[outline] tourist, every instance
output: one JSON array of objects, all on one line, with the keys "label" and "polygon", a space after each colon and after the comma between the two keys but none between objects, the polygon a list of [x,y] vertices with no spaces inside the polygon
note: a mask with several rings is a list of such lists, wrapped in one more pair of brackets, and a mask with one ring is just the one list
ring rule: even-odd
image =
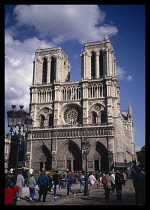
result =
[{"label": "tourist", "polygon": [[46,199],[47,189],[49,185],[49,181],[48,177],[45,172],[44,170],[41,175],[40,173],[40,175],[38,179],[39,193],[39,197],[38,202],[40,201],[42,194],[43,196],[43,202],[46,202]]},{"label": "tourist", "polygon": [[105,186],[105,199],[108,203],[110,200],[110,195],[111,185],[113,181],[113,177],[110,175],[108,171],[106,171],[105,174],[106,179],[107,183]]},{"label": "tourist", "polygon": [[8,183],[7,181],[5,184],[5,205],[15,205],[14,198],[14,194],[18,189],[18,185],[15,185],[14,187],[14,183],[10,182]]},{"label": "tourist", "polygon": [[74,183],[74,179],[72,175],[72,174],[71,170],[68,174],[67,179],[67,195],[69,198],[69,192],[71,192],[75,198],[76,194],[71,188],[72,184]]},{"label": "tourist", "polygon": [[112,180],[111,187],[111,192],[112,194],[115,190],[115,172],[112,172],[110,176],[111,176],[113,181]]},{"label": "tourist", "polygon": [[136,170],[135,174],[133,176],[133,185],[135,189],[135,195],[136,205],[139,205],[140,203],[140,198],[143,206],[144,204],[145,206],[145,173],[142,172],[140,167],[137,167]]},{"label": "tourist", "polygon": [[35,191],[36,181],[33,176],[33,174],[31,174],[31,176],[28,180],[28,184],[30,196],[30,201],[31,203],[35,194]]},{"label": "tourist", "polygon": [[52,178],[50,173],[51,172],[47,173],[47,175],[49,179],[49,185],[47,189],[48,192],[51,192],[52,190]]},{"label": "tourist", "polygon": [[83,172],[82,171],[80,178],[79,177],[80,183],[80,191],[82,194],[82,188],[85,187],[85,177]]},{"label": "tourist", "polygon": [[59,185],[59,175],[57,169],[55,173],[53,176],[54,192],[54,198],[57,198],[57,196]]},{"label": "tourist", "polygon": [[18,196],[17,200],[20,201],[20,198],[22,194],[22,189],[24,186],[24,180],[25,182],[23,175],[22,177],[22,172],[20,171],[18,171],[17,180],[16,184],[18,185],[17,198]]},{"label": "tourist", "polygon": [[91,171],[89,175],[88,181],[90,184],[90,191],[88,192],[93,192],[94,186],[96,179],[93,175],[93,173]]},{"label": "tourist", "polygon": [[116,189],[117,197],[117,201],[120,201],[121,203],[122,199],[122,186],[124,183],[124,177],[122,173],[120,172],[118,171],[120,170],[116,170],[115,179]]}]

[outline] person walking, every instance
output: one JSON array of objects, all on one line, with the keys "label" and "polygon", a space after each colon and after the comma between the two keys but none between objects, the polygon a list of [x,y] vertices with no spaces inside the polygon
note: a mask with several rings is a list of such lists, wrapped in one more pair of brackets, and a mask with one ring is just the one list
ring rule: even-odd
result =
[{"label": "person walking", "polygon": [[124,177],[124,185],[123,183],[124,187],[127,181],[127,176],[125,172],[122,173]]},{"label": "person walking", "polygon": [[38,202],[40,201],[42,194],[43,196],[43,202],[46,202],[46,199],[47,189],[49,185],[49,181],[48,177],[45,172],[44,170],[41,175],[40,173],[40,175],[38,179],[39,193],[39,197]]},{"label": "person walking", "polygon": [[113,181],[113,176],[112,178],[111,173],[110,175],[108,171],[106,171],[105,174],[106,180],[107,182],[105,186],[105,199],[108,203],[110,200],[110,195],[111,185]]},{"label": "person walking", "polygon": [[112,182],[111,186],[112,190],[111,188],[111,194],[114,193],[115,189],[115,172],[112,172],[111,175],[113,181]]},{"label": "person walking", "polygon": [[47,173],[49,180],[49,185],[47,189],[48,192],[50,193],[52,190],[52,178],[50,173],[51,172]]},{"label": "person walking", "polygon": [[33,176],[33,174],[31,174],[31,176],[28,180],[28,184],[30,197],[30,201],[31,203],[35,194],[35,191],[36,181]]},{"label": "person walking", "polygon": [[90,172],[89,176],[88,181],[90,184],[90,192],[89,190],[90,193],[93,192],[94,186],[94,184],[96,180],[96,178],[94,177],[92,172]]},{"label": "person walking", "polygon": [[80,178],[79,177],[80,183],[80,191],[82,194],[82,188],[85,187],[85,177],[83,172],[82,171]]},{"label": "person walking", "polygon": [[16,185],[18,185],[17,198],[18,201],[20,201],[20,198],[22,194],[22,189],[24,186],[24,180],[25,182],[23,175],[22,177],[22,172],[20,171],[18,171],[17,180]]},{"label": "person walking", "polygon": [[118,171],[120,170],[116,170],[115,181],[116,186],[117,200],[121,202],[122,200],[122,186],[124,183],[124,177],[122,173],[120,172]]},{"label": "person walking", "polygon": [[72,175],[72,174],[71,170],[68,174],[67,179],[67,195],[69,198],[69,192],[71,192],[75,198],[76,194],[71,188],[72,184],[74,183],[74,179]]},{"label": "person walking", "polygon": [[133,185],[135,189],[135,197],[136,205],[139,205],[140,203],[140,198],[142,202],[142,205],[145,205],[145,173],[142,172],[140,167],[137,167],[136,170],[135,174],[133,176]]},{"label": "person walking", "polygon": [[54,198],[57,198],[57,196],[59,185],[59,175],[57,170],[53,176],[54,192]]}]

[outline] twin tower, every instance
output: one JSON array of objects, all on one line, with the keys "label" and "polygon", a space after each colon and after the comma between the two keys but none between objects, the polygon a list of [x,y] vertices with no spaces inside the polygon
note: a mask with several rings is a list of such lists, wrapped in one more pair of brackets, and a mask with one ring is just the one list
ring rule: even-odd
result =
[{"label": "twin tower", "polygon": [[[109,77],[116,77],[116,60],[114,55],[114,51],[109,39],[106,37],[103,41],[88,43],[84,44],[84,49],[81,54],[81,70],[82,80],[101,79],[103,79]],[[70,65],[68,59],[68,57],[61,48],[62,47],[53,47],[55,48],[40,49],[36,50],[34,64],[34,69],[33,84],[39,85],[44,84],[42,85],[47,84],[67,82],[70,81]]]}]

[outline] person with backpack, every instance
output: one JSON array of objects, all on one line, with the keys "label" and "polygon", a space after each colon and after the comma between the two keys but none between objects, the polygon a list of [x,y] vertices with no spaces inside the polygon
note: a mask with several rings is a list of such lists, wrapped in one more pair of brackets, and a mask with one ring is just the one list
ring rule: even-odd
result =
[{"label": "person with backpack", "polygon": [[71,192],[75,198],[76,194],[71,188],[72,184],[74,183],[74,179],[72,175],[72,174],[71,170],[68,174],[67,179],[67,195],[69,198],[69,192]]},{"label": "person with backpack", "polygon": [[122,200],[122,186],[124,183],[124,177],[122,173],[120,172],[118,171],[120,170],[116,170],[115,178],[116,190],[117,196],[117,200],[121,202]]}]

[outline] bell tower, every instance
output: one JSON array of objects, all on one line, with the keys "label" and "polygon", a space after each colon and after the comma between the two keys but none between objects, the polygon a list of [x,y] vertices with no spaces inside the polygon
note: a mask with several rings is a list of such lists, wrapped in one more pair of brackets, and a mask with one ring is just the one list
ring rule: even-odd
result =
[{"label": "bell tower", "polygon": [[114,55],[114,51],[109,39],[108,39],[107,35],[103,41],[102,41],[86,43],[84,46],[84,49],[81,54],[81,61],[82,67],[81,65],[82,78],[83,80],[96,79],[108,77],[116,77],[116,59]]},{"label": "bell tower", "polygon": [[62,47],[55,47],[51,48],[45,48],[47,49],[38,48],[35,53],[35,58],[33,62],[33,84],[36,85],[40,85],[51,84],[57,82],[63,82],[70,81],[70,65],[68,59],[68,58],[64,52],[61,48]]}]

